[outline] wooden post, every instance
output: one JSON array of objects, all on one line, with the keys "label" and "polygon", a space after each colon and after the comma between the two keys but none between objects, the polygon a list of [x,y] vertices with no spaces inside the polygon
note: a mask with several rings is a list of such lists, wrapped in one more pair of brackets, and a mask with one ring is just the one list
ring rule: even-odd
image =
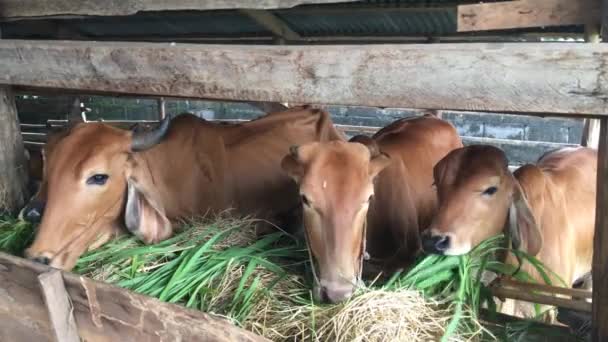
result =
[{"label": "wooden post", "polygon": [[593,273],[592,277],[593,283],[592,318],[593,318],[592,329],[592,337],[594,342],[608,341],[608,211],[605,209],[608,208],[608,119],[602,118],[600,121],[600,131],[598,151],[597,184],[596,220],[594,238]]},{"label": "wooden post", "polygon": [[[27,172],[26,157],[18,119],[14,95],[9,86],[0,86],[0,212],[16,213],[25,203],[27,196],[28,173]],[[3,34],[0,30],[0,39]]]},{"label": "wooden post", "polygon": [[54,332],[58,342],[79,342],[80,340],[75,320],[73,314],[74,309],[70,300],[64,284],[62,275],[59,270],[54,269],[48,272],[43,273],[38,276],[38,280],[41,286],[44,300],[48,311],[50,320],[52,324]]},{"label": "wooden post", "polygon": [[[598,141],[597,189],[595,232],[594,235],[594,247],[592,277],[593,288],[592,311],[592,338],[593,342],[608,341],[608,211],[606,210],[608,203],[608,119],[603,118],[599,120],[600,122],[600,131]],[[608,32],[608,0],[602,0],[601,17],[602,19],[600,32],[604,38]]]}]

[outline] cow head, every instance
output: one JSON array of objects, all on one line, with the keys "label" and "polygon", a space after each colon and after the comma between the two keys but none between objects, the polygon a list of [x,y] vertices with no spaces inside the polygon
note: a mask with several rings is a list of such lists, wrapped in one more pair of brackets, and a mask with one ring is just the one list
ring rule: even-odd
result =
[{"label": "cow head", "polygon": [[506,228],[515,248],[521,247],[534,256],[538,253],[542,240],[537,224],[519,182],[508,169],[508,161],[503,151],[492,146],[482,145],[473,145],[454,150],[437,163],[434,168],[434,179],[439,201],[438,211],[432,224],[423,234],[422,240],[424,249],[428,252],[449,255],[459,255],[467,253],[484,240],[499,234]]},{"label": "cow head", "polygon": [[168,131],[169,121],[167,117],[157,129],[146,132],[134,132],[117,128],[101,123],[80,123],[70,127],[64,136],[54,144],[52,150],[45,152],[44,177],[44,213],[33,244],[25,253],[28,258],[65,270],[71,270],[79,257],[84,251],[110,239],[120,228],[119,220],[124,216],[124,225],[132,232],[146,242],[155,242],[166,237],[171,227],[160,204],[159,195],[152,183],[151,172],[146,162],[139,159],[136,152],[143,151],[159,143]]},{"label": "cow head", "polygon": [[316,263],[312,265],[315,272],[314,294],[317,300],[335,303],[350,297],[358,280],[361,270],[361,262],[364,252],[365,225],[368,208],[374,192],[373,179],[390,163],[387,155],[380,153],[371,139],[355,138],[360,141],[367,140],[369,147],[362,143],[337,141],[323,143],[315,142],[292,148],[291,153],[282,159],[282,168],[298,183],[303,207],[303,221],[311,255]]},{"label": "cow head", "polygon": [[[34,193],[27,204],[22,208],[19,214],[20,219],[33,224],[39,224],[45,209],[47,195],[46,191],[46,156],[51,154],[56,144],[64,137],[65,137],[76,124],[84,122],[80,115],[71,115],[68,121],[68,126],[59,128],[53,127],[47,123],[47,141],[40,151],[41,161],[37,167],[41,167],[41,172],[42,176]],[[150,125],[142,123],[134,123],[128,128],[133,132],[137,133],[152,130]]]}]

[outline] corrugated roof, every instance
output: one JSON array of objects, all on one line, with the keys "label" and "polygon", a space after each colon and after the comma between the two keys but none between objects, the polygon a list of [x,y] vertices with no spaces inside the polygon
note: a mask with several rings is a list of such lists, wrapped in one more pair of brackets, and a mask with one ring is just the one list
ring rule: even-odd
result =
[{"label": "corrugated roof", "polygon": [[444,35],[456,32],[456,8],[430,8],[413,11],[409,10],[400,10],[396,8],[381,8],[373,11],[355,11],[347,9],[320,9],[312,11],[274,11],[276,15],[290,26],[293,30],[306,37],[323,36],[389,36]]},{"label": "corrugated roof", "polygon": [[[271,11],[290,28],[304,37],[309,38],[334,36],[361,37],[407,37],[416,36],[421,37],[451,35],[456,34],[456,5],[462,3],[475,3],[471,1],[438,0],[364,0],[359,2],[324,5],[306,5],[293,8]],[[143,37],[153,37],[157,39],[200,38],[272,37],[272,33],[262,25],[241,12],[234,10],[218,10],[214,11],[189,11],[149,12],[128,16],[91,17],[73,19],[41,19],[2,23],[3,38],[32,39],[56,39],[58,27],[65,27],[88,38],[99,39],[108,39],[123,38],[136,40]],[[573,32],[580,33],[584,31],[582,26],[542,29],[538,28],[502,31],[512,33],[535,32]]]}]

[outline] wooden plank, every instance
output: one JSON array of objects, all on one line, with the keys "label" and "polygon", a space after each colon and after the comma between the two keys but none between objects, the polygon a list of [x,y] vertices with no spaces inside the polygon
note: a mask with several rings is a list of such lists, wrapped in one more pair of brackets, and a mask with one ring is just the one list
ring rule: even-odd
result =
[{"label": "wooden plank", "polygon": [[494,30],[533,27],[574,25],[600,23],[600,4],[598,0],[519,0],[515,1],[464,5],[458,5],[457,24],[457,32]]},{"label": "wooden plank", "polygon": [[287,40],[298,40],[302,37],[298,33],[294,31],[284,22],[271,12],[265,10],[247,9],[243,9],[239,11],[246,15],[271,32],[276,36],[283,38]]},{"label": "wooden plank", "polygon": [[608,211],[604,209],[608,207],[608,119],[602,118],[600,121],[600,131],[598,151],[597,186],[597,198],[596,207],[603,210],[596,210],[594,241],[593,267],[592,276],[593,286],[592,337],[595,342],[608,341]]},{"label": "wooden plank", "polygon": [[248,101],[358,105],[383,107],[445,109],[513,113],[549,113],[606,115],[608,111],[608,47],[603,44],[569,44],[557,43],[535,44],[451,44],[348,46],[230,46],[184,44],[3,40],[0,44],[0,83],[34,87],[43,87],[115,93]]},{"label": "wooden plank", "polygon": [[0,17],[5,19],[32,19],[54,17],[93,16],[116,16],[131,15],[139,12],[152,11],[208,10],[249,8],[254,9],[265,9],[288,8],[305,4],[321,4],[347,2],[352,2],[352,0],[258,0],[254,1],[248,0],[176,0],[172,1],[156,0],[109,0],[105,1],[91,0],[58,0],[50,1],[28,0],[3,0],[0,9]]},{"label": "wooden plank", "polygon": [[543,304],[572,309],[585,312],[592,312],[592,304],[585,301],[574,301],[569,299],[561,298],[549,295],[538,294],[531,292],[525,292],[518,289],[514,289],[498,287],[492,287],[491,291],[493,295],[502,298],[508,298],[525,301],[533,303]]},{"label": "wooden plank", "polygon": [[63,278],[59,270],[52,270],[38,275],[38,280],[41,286],[43,296],[55,334],[58,342],[78,342],[80,341],[75,320],[73,314],[73,308],[69,300],[69,295],[68,295],[63,282]]},{"label": "wooden plank", "polygon": [[499,285],[505,287],[509,287],[514,289],[518,289],[523,292],[534,291],[540,291],[549,294],[557,294],[564,295],[569,297],[586,298],[592,298],[592,292],[588,290],[584,290],[564,287],[550,286],[545,284],[527,283],[513,280],[506,278],[505,279],[501,279]]},{"label": "wooden plank", "polygon": [[[95,281],[70,273],[62,272],[66,290],[70,297],[79,335],[84,341],[97,342],[174,341],[215,341],[219,342],[238,341],[269,341],[264,338],[235,326],[227,319],[188,309],[178,305],[161,302],[153,298],[137,294],[115,286]],[[37,276],[53,268],[9,255],[0,252],[0,341],[6,342],[29,341],[54,341],[53,330],[37,281]]]}]

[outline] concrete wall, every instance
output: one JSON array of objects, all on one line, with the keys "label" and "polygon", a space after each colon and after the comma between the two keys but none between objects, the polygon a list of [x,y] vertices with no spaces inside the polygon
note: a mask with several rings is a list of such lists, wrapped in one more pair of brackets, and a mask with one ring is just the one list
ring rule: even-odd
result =
[{"label": "concrete wall", "polygon": [[[512,165],[518,165],[528,162],[533,162],[546,151],[567,144],[580,144],[583,126],[582,120],[563,118],[546,118],[500,114],[492,115],[476,113],[461,113],[443,112],[443,118],[454,124],[463,138],[465,144],[481,143],[494,145],[505,150]],[[87,119],[94,120],[102,118],[108,120],[154,120],[158,118],[157,101],[152,99],[118,98],[95,96],[88,96],[81,99],[92,110],[87,115]],[[166,100],[166,113],[171,114],[189,111],[208,119],[253,119],[265,113],[247,104],[204,101],[180,100]],[[363,107],[326,106],[325,108],[331,113],[335,123],[349,125],[382,127],[397,119],[414,115],[414,111],[399,109],[382,109]],[[45,123],[47,119],[64,119],[70,105],[69,97],[62,96],[36,97],[38,98],[18,96],[16,101],[21,123]]]}]

